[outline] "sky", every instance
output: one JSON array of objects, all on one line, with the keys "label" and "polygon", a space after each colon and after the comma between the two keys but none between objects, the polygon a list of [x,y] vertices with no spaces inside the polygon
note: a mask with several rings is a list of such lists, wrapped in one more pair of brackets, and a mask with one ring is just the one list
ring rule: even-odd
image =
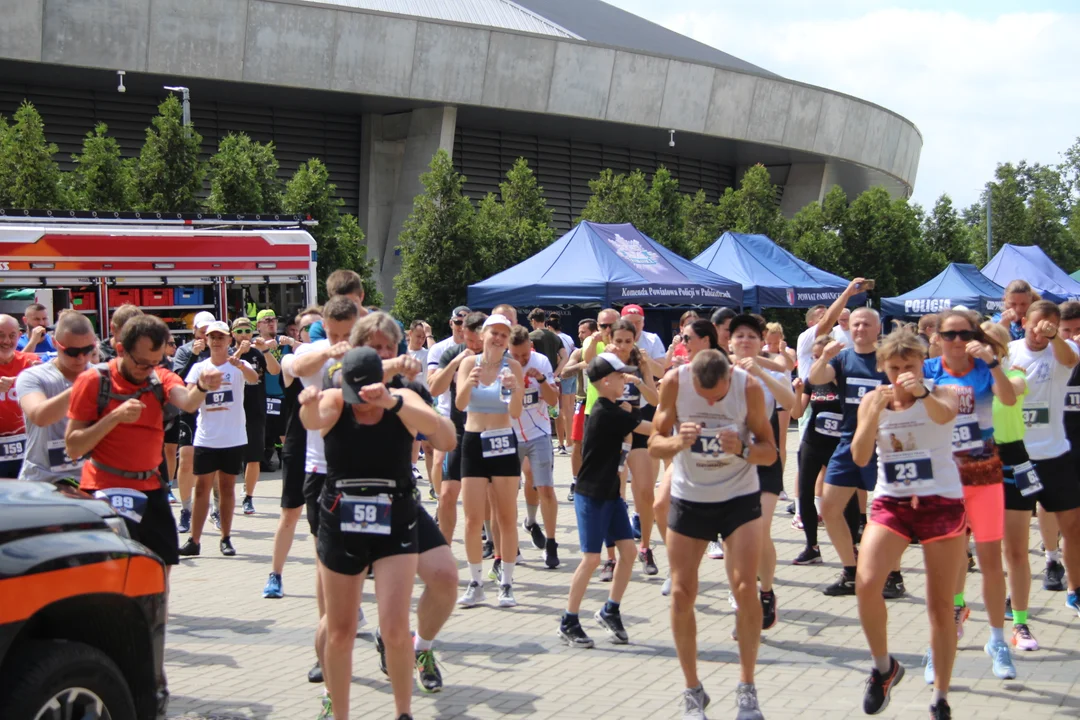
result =
[{"label": "sky", "polygon": [[1080,135],[1080,3],[1075,0],[1028,0],[1024,2],[937,0],[758,0],[749,3],[725,0],[605,0],[614,5],[787,78],[841,92],[878,104],[903,116],[917,125],[924,139],[913,200],[929,207],[944,192],[961,208],[975,202],[998,163],[1023,161],[1055,164]]}]

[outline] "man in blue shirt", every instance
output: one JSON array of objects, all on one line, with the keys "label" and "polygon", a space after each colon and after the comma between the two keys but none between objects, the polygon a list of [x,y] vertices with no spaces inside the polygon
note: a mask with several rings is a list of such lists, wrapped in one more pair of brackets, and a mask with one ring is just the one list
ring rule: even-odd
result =
[{"label": "man in blue shirt", "polygon": [[52,338],[47,331],[50,323],[48,311],[44,305],[34,303],[26,308],[23,318],[23,322],[26,332],[20,336],[16,346],[17,350],[36,353],[40,355],[57,352]]}]

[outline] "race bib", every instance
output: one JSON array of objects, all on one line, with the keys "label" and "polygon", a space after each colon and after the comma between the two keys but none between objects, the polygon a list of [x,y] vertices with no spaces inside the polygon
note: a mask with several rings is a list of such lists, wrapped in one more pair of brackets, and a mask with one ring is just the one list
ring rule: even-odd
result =
[{"label": "race bib", "polygon": [[0,461],[16,461],[21,460],[25,457],[26,434],[17,434],[0,437]]},{"label": "race bib", "polygon": [[1033,403],[1024,404],[1022,412],[1024,422],[1028,429],[1048,427],[1050,423],[1049,406],[1048,402]]},{"label": "race bib", "polygon": [[730,430],[737,432],[738,428],[733,425],[727,425],[719,428],[702,428],[700,433],[690,448],[691,456],[700,461],[715,461],[722,458],[730,459],[734,456],[724,453],[719,436],[722,432]]},{"label": "race bib", "polygon": [[952,434],[952,442],[954,451],[982,450],[984,445],[977,418],[973,415],[959,415],[956,420]]},{"label": "race bib", "polygon": [[523,398],[523,407],[530,407],[536,405],[539,401],[539,388],[535,387],[530,387],[525,390]]},{"label": "race bib", "polygon": [[113,488],[96,491],[94,497],[106,501],[121,516],[137,524],[141,522],[147,503],[147,496],[143,492],[126,488]]},{"label": "race bib", "polygon": [[622,402],[628,402],[631,406],[635,406],[639,404],[641,397],[641,391],[637,386],[631,383],[627,382],[624,388],[623,393],[619,400]]},{"label": "race bib", "polygon": [[822,412],[815,417],[815,431],[819,434],[830,437],[840,438],[842,436],[841,427],[843,417],[840,413]]},{"label": "race bib", "polygon": [[61,472],[78,469],[83,465],[83,460],[71,460],[66,451],[64,439],[48,440],[47,447],[48,457],[50,470],[54,472]]},{"label": "race bib", "polygon": [[1080,412],[1080,386],[1070,386],[1066,388],[1064,408],[1065,412]]},{"label": "race bib", "polygon": [[934,485],[933,469],[929,451],[911,451],[892,453],[883,453],[881,457],[885,472],[886,483],[897,487],[916,491],[930,488]]},{"label": "race bib", "polygon": [[480,433],[482,456],[488,458],[512,455],[516,454],[516,437],[512,428],[489,430]]},{"label": "race bib", "polygon": [[209,392],[206,396],[205,402],[206,408],[224,407],[233,403],[233,391],[229,389]]},{"label": "race bib", "polygon": [[266,411],[267,415],[277,416],[281,416],[282,400],[279,398],[267,398],[266,403]]},{"label": "race bib", "polygon": [[858,405],[865,395],[881,385],[881,381],[875,379],[853,378],[847,378],[845,386],[845,403]]},{"label": "race bib", "polygon": [[353,496],[341,495],[339,507],[340,528],[342,533],[357,533],[387,536],[391,534],[391,515],[392,501],[390,495],[385,494],[370,496]]},{"label": "race bib", "polygon": [[1019,465],[1013,467],[1014,478],[1017,488],[1022,496],[1026,497],[1037,493],[1043,490],[1043,486],[1033,465],[1029,460]]},{"label": "race bib", "polygon": [[621,473],[626,470],[628,456],[632,448],[632,443],[623,441],[620,452],[620,460],[618,468],[618,472]]}]

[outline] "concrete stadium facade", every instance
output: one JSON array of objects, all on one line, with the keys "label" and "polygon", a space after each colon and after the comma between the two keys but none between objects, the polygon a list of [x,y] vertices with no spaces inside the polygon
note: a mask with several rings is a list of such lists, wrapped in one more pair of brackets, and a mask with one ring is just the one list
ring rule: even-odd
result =
[{"label": "concrete stadium facade", "polygon": [[[839,185],[851,194],[882,184],[895,196],[911,195],[923,140],[914,124],[896,113],[851,96],[789,80],[594,0],[340,0],[334,4],[292,0],[0,0],[0,113],[9,115],[24,96],[40,107],[52,139],[69,153],[98,119],[108,121],[126,154],[136,152],[164,84],[190,87],[194,120],[209,153],[228,130],[245,130],[256,139],[276,142],[284,173],[309,156],[324,156],[349,212],[358,214],[384,291],[390,292],[400,264],[395,241],[421,187],[419,178],[437,149],[446,149],[469,179],[468,192],[477,198],[493,188],[517,155],[530,160],[547,192],[560,227],[567,227],[588,198],[587,181],[606,166],[618,171],[667,165],[687,191],[702,189],[713,199],[753,164],[764,163],[782,190],[777,202],[788,215]],[[125,71],[126,93],[117,93],[117,70]]]}]

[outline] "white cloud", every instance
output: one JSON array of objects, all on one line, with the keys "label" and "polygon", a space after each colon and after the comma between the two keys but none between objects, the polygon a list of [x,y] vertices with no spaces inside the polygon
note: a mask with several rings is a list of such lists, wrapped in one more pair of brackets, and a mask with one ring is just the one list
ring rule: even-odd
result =
[{"label": "white cloud", "polygon": [[684,0],[676,6],[633,0],[612,0],[615,4],[783,76],[853,95],[897,112],[916,124],[924,139],[914,199],[926,205],[947,191],[960,206],[974,202],[998,162],[1025,160],[1052,164],[1080,135],[1080,13],[1026,12],[976,16],[955,11],[899,9],[848,2],[802,4],[779,0],[742,4]]}]

